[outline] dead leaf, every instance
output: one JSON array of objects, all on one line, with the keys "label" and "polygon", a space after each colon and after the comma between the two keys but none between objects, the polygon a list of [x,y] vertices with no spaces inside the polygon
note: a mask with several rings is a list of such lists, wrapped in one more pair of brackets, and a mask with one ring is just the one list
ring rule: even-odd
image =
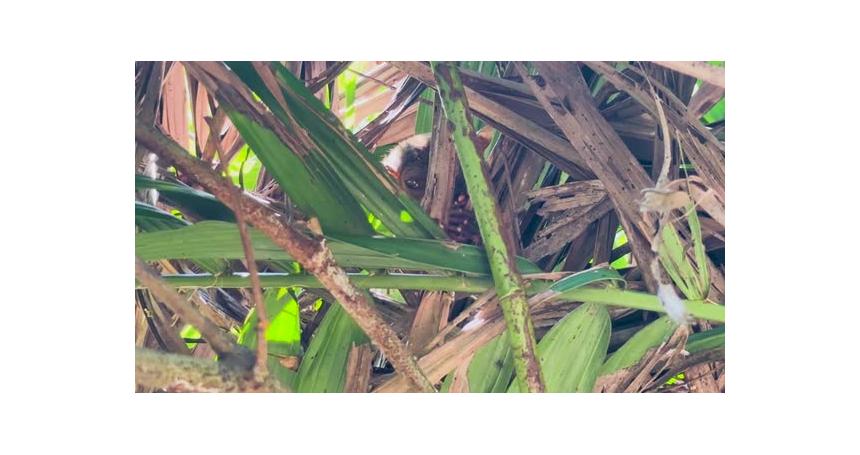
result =
[{"label": "dead leaf", "polygon": [[690,197],[686,192],[682,191],[660,190],[652,188],[653,189],[646,189],[642,191],[644,195],[640,203],[640,212],[653,212],[664,213],[675,209],[679,209],[685,207],[691,203]]}]

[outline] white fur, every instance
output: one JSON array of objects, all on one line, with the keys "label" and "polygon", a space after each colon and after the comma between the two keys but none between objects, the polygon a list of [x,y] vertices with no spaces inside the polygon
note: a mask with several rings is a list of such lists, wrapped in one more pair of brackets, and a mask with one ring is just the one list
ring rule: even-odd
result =
[{"label": "white fur", "polygon": [[382,161],[382,164],[387,168],[398,173],[403,165],[403,160],[407,150],[412,149],[423,149],[428,147],[431,138],[431,134],[419,134],[400,142],[393,148],[391,150]]},{"label": "white fur", "polygon": [[657,294],[668,316],[675,322],[680,325],[687,323],[687,313],[685,305],[682,299],[677,294],[671,284],[660,283],[658,287]]},{"label": "white fur", "polygon": [[[158,178],[158,167],[157,163],[158,159],[157,155],[153,153],[148,153],[145,158],[145,164],[143,172],[144,175],[154,180]],[[156,206],[159,198],[159,193],[156,189],[152,188],[146,191],[146,200],[150,205]]]}]

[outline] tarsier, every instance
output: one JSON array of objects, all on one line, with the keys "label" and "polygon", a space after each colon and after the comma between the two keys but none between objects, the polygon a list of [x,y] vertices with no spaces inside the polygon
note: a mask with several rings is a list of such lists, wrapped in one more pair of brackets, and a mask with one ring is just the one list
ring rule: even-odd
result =
[{"label": "tarsier", "polygon": [[[425,193],[429,168],[431,134],[420,134],[405,140],[396,145],[381,162],[386,169],[398,182],[403,190],[417,201],[420,202]],[[446,224],[443,228],[451,239],[458,242],[476,245],[482,242],[463,176],[458,172],[455,182],[455,186]],[[477,137],[477,145],[479,150],[483,150],[489,143],[489,130],[484,130]]]}]

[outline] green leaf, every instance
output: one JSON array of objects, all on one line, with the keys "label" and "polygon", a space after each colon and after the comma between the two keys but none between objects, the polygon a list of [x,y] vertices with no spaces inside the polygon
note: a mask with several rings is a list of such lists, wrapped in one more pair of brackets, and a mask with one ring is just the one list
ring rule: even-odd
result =
[{"label": "green leaf", "polygon": [[667,316],[663,316],[649,324],[640,330],[615,352],[611,355],[603,365],[600,371],[601,376],[613,373],[624,368],[630,367],[638,363],[646,354],[650,350],[657,347],[668,339],[678,326]]},{"label": "green leaf", "polygon": [[489,343],[478,350],[469,365],[467,374],[470,392],[487,393],[506,392],[514,374],[513,355],[506,333],[502,333]]},{"label": "green leaf", "polygon": [[707,258],[699,221],[694,205],[690,203],[685,209],[691,238],[691,243],[695,260],[691,260],[687,254],[685,243],[674,226],[670,224],[662,227],[661,234],[662,241],[659,247],[658,255],[661,263],[669,276],[678,287],[688,300],[704,300],[709,291],[710,281]]},{"label": "green leaf", "polygon": [[[708,124],[725,120],[725,97],[723,97],[706,113],[702,117],[703,123]],[[725,61],[707,61],[710,65],[718,67],[725,67]],[[701,80],[697,80],[697,85],[701,85]]]},{"label": "green leaf", "polygon": [[[657,296],[645,293],[609,288],[582,287],[577,289],[570,290],[554,298],[575,301],[597,303],[607,305],[665,313],[665,310]],[[695,318],[718,322],[725,322],[725,306],[698,300],[685,300],[684,304],[689,314]]]},{"label": "green leaf", "polygon": [[725,120],[725,97],[723,97],[707,112],[703,115],[702,119],[705,124],[710,124],[716,122]]},{"label": "green leaf", "polygon": [[[609,313],[604,305],[585,303],[567,315],[552,328],[538,344],[538,354],[547,392],[588,392],[592,391],[607,352],[611,327]],[[513,383],[508,391],[514,391],[517,384]]]},{"label": "green leaf", "polygon": [[687,341],[686,350],[692,354],[703,351],[719,348],[725,346],[725,327],[722,326],[702,332],[690,335]]},{"label": "green leaf", "polygon": [[[269,288],[264,293],[264,299],[269,325],[266,331],[266,341],[280,343],[285,345],[296,344],[300,341],[301,331],[298,310],[298,303],[285,288]],[[247,317],[240,331],[238,342],[246,347],[255,348],[257,341],[257,333],[256,328],[258,321],[256,309],[252,308]],[[270,354],[283,355],[299,355],[300,351],[290,348],[288,352],[270,352]]]},{"label": "green leaf", "polygon": [[228,110],[228,114],[243,138],[257,154],[265,167],[274,177],[300,211],[310,217],[316,217],[326,232],[343,232],[357,234],[369,234],[373,232],[364,220],[364,212],[353,197],[348,194],[346,190],[336,177],[318,170],[296,155],[272,132],[237,112]]},{"label": "green leaf", "polygon": [[[286,125],[297,123],[307,134],[315,146],[304,158],[308,162],[299,164],[331,176],[330,184],[345,188],[351,196],[369,211],[375,214],[395,235],[420,238],[430,237],[443,238],[444,234],[435,222],[421,210],[420,206],[405,193],[400,191],[383,167],[370,155],[366,149],[314,95],[281,64],[274,62],[270,64],[281,89],[280,95],[286,100],[286,105],[282,106],[263,83],[251,64],[246,62],[230,62],[229,66],[250,87],[259,94],[275,116]],[[405,223],[400,220],[400,213],[404,209],[414,217],[415,223]],[[251,147],[260,154],[257,147]],[[324,223],[323,230],[328,232]]]},{"label": "green leaf", "polygon": [[[344,120],[344,126],[351,129],[355,126],[355,98],[358,76],[354,73],[349,71],[345,71],[336,77],[336,84],[338,91],[344,94],[344,102],[343,109],[345,109]],[[350,67],[354,67],[361,63],[353,63]],[[359,71],[361,69],[353,68]]]},{"label": "green leaf", "polygon": [[144,232],[148,232],[164,230],[175,229],[189,225],[190,223],[154,206],[141,202],[135,200],[135,224]]},{"label": "green leaf", "polygon": [[[200,339],[202,336],[199,330],[190,324],[186,324],[180,332],[180,337],[184,339]],[[186,342],[186,346],[190,349],[192,349],[197,346],[198,343],[194,342]]]},{"label": "green leaf", "polygon": [[142,189],[153,188],[158,190],[161,196],[172,205],[180,208],[184,212],[193,214],[198,218],[210,220],[234,221],[235,218],[232,211],[210,194],[178,183],[174,183],[161,180],[155,180],[139,174],[135,174],[135,189]]},{"label": "green leaf", "polygon": [[698,282],[699,277],[697,272],[687,257],[685,250],[685,245],[674,226],[670,225],[662,226],[662,241],[659,247],[658,255],[661,263],[669,276],[685,296],[686,298],[694,300],[703,300],[705,296]]},{"label": "green leaf", "polygon": [[256,188],[259,174],[263,165],[246,143],[232,159],[227,169],[227,173],[235,185],[247,191],[252,191]]},{"label": "green leaf", "polygon": [[622,284],[626,283],[623,277],[615,270],[610,268],[601,267],[590,269],[567,276],[555,282],[550,288],[551,291],[561,293],[587,285],[593,283],[601,281],[614,281]]},{"label": "green leaf", "polygon": [[[269,324],[265,334],[268,355],[267,366],[270,374],[289,387],[293,387],[296,376],[296,372],[282,365],[280,360],[287,357],[302,356],[302,347],[300,342],[301,332],[298,303],[285,288],[271,288],[264,291],[264,302]],[[238,343],[254,351],[258,342],[257,333],[258,316],[255,309],[251,309],[238,335]]]},{"label": "green leaf", "polygon": [[630,260],[631,256],[630,252],[620,257],[616,260],[611,263],[609,266],[616,270],[621,270],[630,267],[631,263]]},{"label": "green leaf", "polygon": [[[153,232],[173,230],[188,226],[190,223],[153,206],[141,202],[135,201],[135,223],[142,232]],[[215,258],[193,260],[193,262],[201,268],[211,274],[219,274],[224,272],[227,268],[228,264],[223,259]]]},{"label": "green leaf", "polygon": [[432,125],[434,114],[434,109],[436,97],[436,93],[433,89],[427,88],[421,93],[418,102],[418,108],[416,117],[415,132],[417,134],[421,134],[430,133],[432,130]]},{"label": "green leaf", "polygon": [[688,224],[691,234],[691,239],[694,252],[699,281],[697,288],[702,296],[707,296],[709,292],[710,282],[709,271],[707,265],[707,257],[699,220],[694,204],[692,202],[686,207]]},{"label": "green leaf", "polygon": [[405,223],[412,223],[414,220],[411,215],[407,212],[405,211],[401,211],[400,216],[401,221]]},{"label": "green leaf", "polygon": [[[437,240],[398,238],[368,237],[340,235],[336,237],[328,237],[327,244],[331,249],[339,265],[343,267],[358,267],[371,269],[392,268],[427,271],[443,270],[480,275],[490,274],[485,253],[482,248]],[[136,234],[135,252],[143,260],[176,259],[244,259],[244,253],[236,224],[211,221],[173,230]],[[291,256],[254,227],[249,230],[256,258],[260,260],[292,260]],[[525,259],[518,257],[518,268],[524,273],[539,273],[541,269]]]},{"label": "green leaf", "polygon": [[306,353],[302,361],[293,387],[296,392],[342,392],[345,382],[346,365],[351,346],[366,343],[370,340],[339,304],[333,304],[329,309],[322,322],[315,332]]}]

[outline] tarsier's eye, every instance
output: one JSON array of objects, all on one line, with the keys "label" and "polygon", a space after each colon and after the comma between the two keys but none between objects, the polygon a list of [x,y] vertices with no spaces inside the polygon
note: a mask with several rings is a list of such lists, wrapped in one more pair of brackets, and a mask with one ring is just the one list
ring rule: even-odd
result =
[{"label": "tarsier's eye", "polygon": [[417,180],[415,179],[410,178],[405,181],[405,184],[408,188],[413,189],[417,189],[419,188],[419,184]]}]

